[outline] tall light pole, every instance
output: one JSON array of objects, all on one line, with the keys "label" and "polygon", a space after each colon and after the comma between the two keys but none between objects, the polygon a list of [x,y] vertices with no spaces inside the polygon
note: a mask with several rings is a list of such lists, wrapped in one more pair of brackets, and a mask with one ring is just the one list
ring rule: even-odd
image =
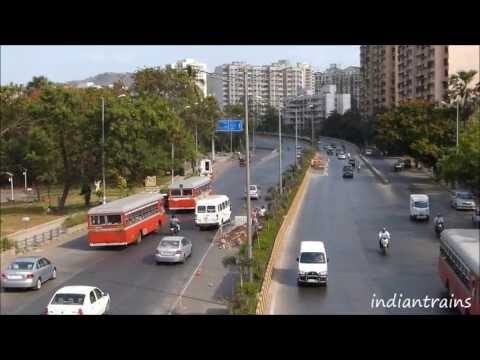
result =
[{"label": "tall light pole", "polygon": [[312,148],[314,145],[314,123],[313,108],[314,108],[313,104],[310,104],[308,107],[311,118],[311,136]]},{"label": "tall light pole", "polygon": [[297,169],[298,164],[297,163],[297,157],[298,139],[298,134],[297,117],[298,109],[299,108],[295,107],[295,168]]},{"label": "tall light pole", "polygon": [[9,180],[8,178],[11,188],[11,200],[14,201],[14,197],[13,182],[13,173],[7,172],[3,172],[9,176]]},{"label": "tall light pole", "polygon": [[459,146],[459,99],[457,96],[456,103],[456,151],[458,154]]},{"label": "tall light pole", "polygon": [[172,141],[171,148],[171,182],[173,185],[174,179],[174,144]]},{"label": "tall light pole", "polygon": [[24,169],[23,173],[22,174],[24,175],[25,185],[25,192],[27,192],[27,169]]},{"label": "tall light pole", "polygon": [[283,189],[282,168],[282,136],[281,115],[281,107],[279,104],[278,115],[278,123],[279,143],[279,190],[281,195],[283,195]]},{"label": "tall light pole", "polygon": [[[250,157],[249,142],[248,109],[248,98],[247,77],[248,71],[246,67],[244,69],[244,87],[245,95],[244,93],[245,116],[245,134],[246,156],[246,180],[247,214],[247,229],[248,251],[248,259],[251,261],[253,257],[252,250],[252,235],[251,210],[250,187]],[[249,270],[249,280],[253,282],[253,273],[252,268],[250,263]]]},{"label": "tall light pole", "polygon": [[104,99],[102,96],[102,167],[103,187],[103,204],[106,204],[106,190],[105,171],[105,141],[104,120]]}]

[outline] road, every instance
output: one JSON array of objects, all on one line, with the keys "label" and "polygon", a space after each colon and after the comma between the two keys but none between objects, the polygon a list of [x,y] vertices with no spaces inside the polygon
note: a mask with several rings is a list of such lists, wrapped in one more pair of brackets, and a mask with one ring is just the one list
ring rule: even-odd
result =
[{"label": "road", "polygon": [[[200,231],[194,226],[192,214],[180,214],[183,235],[190,237],[193,243],[193,253],[185,264],[156,265],[153,256],[155,248],[164,233],[152,234],[147,237],[138,245],[133,245],[126,248],[89,248],[85,235],[58,246],[38,253],[52,261],[57,267],[57,279],[44,283],[40,291],[24,290],[16,290],[2,291],[0,295],[0,306],[1,314],[41,314],[54,292],[61,287],[68,285],[94,285],[109,293],[112,300],[111,314],[167,314],[178,300],[179,296],[208,250],[215,231]],[[231,196],[233,216],[245,213],[245,202],[242,198],[245,168],[239,168],[236,162],[213,181],[214,192]],[[259,184],[265,191],[278,181],[278,155],[270,150],[259,150],[252,164],[252,184]],[[284,164],[285,168],[294,162],[294,143],[289,140],[284,147]],[[259,137],[256,143],[263,147],[273,147],[276,139]],[[203,295],[188,293],[193,298]],[[8,264],[2,264],[2,269]]]},{"label": "road", "polygon": [[[448,310],[419,308],[411,309],[387,308],[373,308],[370,303],[375,294],[377,299],[382,298],[386,301],[394,296],[405,298],[444,297],[445,293],[437,272],[437,260],[439,252],[439,241],[434,235],[432,221],[422,223],[409,220],[409,194],[421,192],[430,195],[432,215],[440,212],[445,215],[447,227],[471,227],[471,212],[456,212],[449,208],[449,194],[418,170],[392,173],[394,159],[372,159],[372,163],[388,177],[392,184],[384,185],[365,167],[351,179],[342,179],[342,168],[344,161],[331,157],[328,176],[313,174],[300,211],[285,240],[284,246],[273,272],[270,313],[275,314],[425,314],[452,313]],[[325,243],[328,259],[329,282],[327,287],[298,287],[296,282],[297,266],[296,259],[301,241],[321,240]],[[377,232],[385,225],[392,235],[392,247],[386,257],[378,251]],[[347,145],[347,151],[353,152]]]}]

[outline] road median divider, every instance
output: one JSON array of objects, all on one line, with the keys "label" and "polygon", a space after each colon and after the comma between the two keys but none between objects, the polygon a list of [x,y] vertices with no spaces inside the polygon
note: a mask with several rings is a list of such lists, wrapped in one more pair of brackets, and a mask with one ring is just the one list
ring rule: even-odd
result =
[{"label": "road median divider", "polygon": [[359,156],[362,160],[364,163],[380,181],[384,184],[389,184],[390,182],[383,174],[366,159],[363,155],[359,154]]}]

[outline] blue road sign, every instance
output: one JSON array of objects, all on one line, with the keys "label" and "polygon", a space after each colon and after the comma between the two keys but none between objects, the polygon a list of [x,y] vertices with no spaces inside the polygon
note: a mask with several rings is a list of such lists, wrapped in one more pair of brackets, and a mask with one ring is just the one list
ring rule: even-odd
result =
[{"label": "blue road sign", "polygon": [[222,119],[217,122],[217,125],[216,132],[242,132],[243,130],[243,120],[239,119]]}]

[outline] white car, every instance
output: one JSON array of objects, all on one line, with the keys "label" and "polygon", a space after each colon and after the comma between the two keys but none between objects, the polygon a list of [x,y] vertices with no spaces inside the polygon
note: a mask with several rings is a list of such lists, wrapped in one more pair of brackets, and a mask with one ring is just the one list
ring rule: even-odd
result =
[{"label": "white car", "polygon": [[250,189],[249,194],[251,199],[253,199],[257,200],[261,198],[261,193],[259,187],[256,185],[250,185]]},{"label": "white car", "polygon": [[54,294],[45,310],[45,315],[100,315],[109,313],[111,304],[110,295],[96,287],[88,286],[67,286],[60,289]]},{"label": "white car", "polygon": [[308,283],[327,284],[328,274],[328,266],[327,264],[328,260],[324,244],[322,241],[302,241],[300,245],[300,250],[299,255],[296,259],[298,263],[297,284],[300,285],[304,283]]},{"label": "white car", "polygon": [[476,204],[474,200],[473,194],[469,192],[462,192],[458,191],[452,196],[451,205],[454,208],[458,210],[462,209],[469,210],[475,210],[476,208]]},{"label": "white car", "polygon": [[344,160],[346,159],[346,155],[343,153],[339,153],[338,155],[338,159],[340,160]]}]

